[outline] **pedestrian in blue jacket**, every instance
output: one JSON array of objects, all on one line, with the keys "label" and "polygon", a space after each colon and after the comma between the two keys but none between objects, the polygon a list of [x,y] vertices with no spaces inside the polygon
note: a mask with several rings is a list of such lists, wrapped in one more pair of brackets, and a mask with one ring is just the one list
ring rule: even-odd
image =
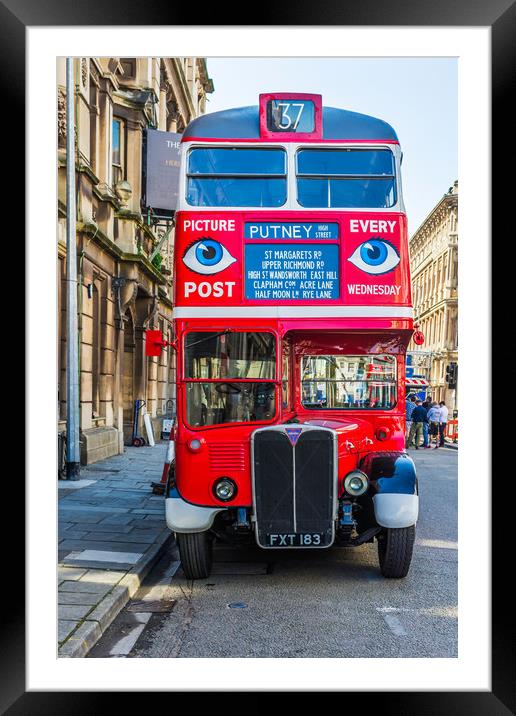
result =
[{"label": "pedestrian in blue jacket", "polygon": [[413,441],[414,443],[415,449],[419,449],[419,445],[423,437],[423,424],[428,421],[427,412],[423,406],[421,400],[416,400],[416,406],[412,413],[412,422],[406,444],[406,448],[410,448]]},{"label": "pedestrian in blue jacket", "polygon": [[412,414],[416,406],[416,395],[412,395],[406,399],[406,440],[408,440],[408,436],[410,431],[412,420]]}]

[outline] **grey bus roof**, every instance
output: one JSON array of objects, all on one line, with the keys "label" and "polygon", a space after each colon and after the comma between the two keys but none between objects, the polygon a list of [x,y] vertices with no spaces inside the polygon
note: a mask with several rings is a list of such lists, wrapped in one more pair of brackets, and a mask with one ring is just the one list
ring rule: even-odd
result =
[{"label": "grey bus roof", "polygon": [[[183,141],[194,139],[243,139],[260,140],[259,121],[259,106],[251,106],[224,110],[200,116],[188,124],[183,136]],[[398,142],[398,138],[395,131],[387,122],[371,116],[347,110],[330,107],[323,107],[323,140],[385,140]],[[279,141],[282,135],[278,135]]]}]

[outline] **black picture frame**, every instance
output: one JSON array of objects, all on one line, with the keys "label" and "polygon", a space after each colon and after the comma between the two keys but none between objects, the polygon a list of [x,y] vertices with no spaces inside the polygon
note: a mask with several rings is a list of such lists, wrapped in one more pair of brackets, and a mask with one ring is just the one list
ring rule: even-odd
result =
[{"label": "black picture frame", "polygon": [[[516,7],[512,0],[436,0],[432,2],[392,0],[365,0],[345,3],[337,0],[322,3],[294,2],[290,0],[276,5],[260,6],[255,25],[441,26],[482,26],[491,28],[492,46],[492,177],[503,178],[507,160],[507,139],[514,130],[514,115],[508,111],[514,87],[516,20]],[[515,711],[514,668],[514,647],[509,634],[514,630],[514,613],[507,590],[507,580],[511,580],[511,519],[501,517],[508,508],[506,490],[492,490],[492,514],[496,516],[496,529],[492,529],[492,692],[384,692],[346,693],[339,708],[351,709],[355,700],[360,699],[361,707],[399,715],[457,714],[501,716]],[[27,26],[120,25],[121,17],[124,25],[191,25],[189,10],[155,0],[142,3],[106,0],[102,2],[72,3],[61,0],[0,0],[0,78],[4,103],[4,141],[12,132],[13,119],[22,127],[25,110],[25,31]],[[24,585],[23,549],[19,545],[18,552],[4,559],[12,596],[4,610],[9,619],[2,633],[0,713],[19,714],[102,713],[106,707],[105,694],[66,692],[25,692],[25,652],[24,601],[19,589],[13,599],[13,585]],[[243,24],[247,21],[245,5],[224,3],[225,16],[221,15],[222,6],[202,7],[202,26]],[[493,237],[502,236],[505,229],[502,223],[508,207],[514,204],[509,181],[501,180],[492,193]],[[23,186],[24,155],[16,144],[11,163],[15,177],[9,179],[11,185]],[[23,482],[8,478],[4,487],[5,500],[20,505]],[[479,521],[479,539],[485,538],[486,522]],[[131,694],[133,708],[142,703],[136,694]],[[510,286],[509,266],[501,270]],[[18,216],[17,234],[23,230]]]}]

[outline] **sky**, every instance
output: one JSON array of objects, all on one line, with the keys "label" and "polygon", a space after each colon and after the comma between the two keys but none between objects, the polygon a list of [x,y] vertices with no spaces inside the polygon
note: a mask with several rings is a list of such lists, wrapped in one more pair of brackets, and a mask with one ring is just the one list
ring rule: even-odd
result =
[{"label": "sky", "polygon": [[321,94],[326,105],[368,114],[386,121],[396,130],[403,152],[402,175],[404,200],[407,213],[409,234],[413,234],[458,177],[457,150],[457,58],[207,58],[208,71],[216,90],[208,96],[207,113],[235,107],[258,104],[258,94],[266,92],[300,92]]}]

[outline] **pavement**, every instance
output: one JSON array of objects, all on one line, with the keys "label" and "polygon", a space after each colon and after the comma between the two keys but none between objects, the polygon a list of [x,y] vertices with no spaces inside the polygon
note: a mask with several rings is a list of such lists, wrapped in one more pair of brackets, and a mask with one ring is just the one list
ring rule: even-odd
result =
[{"label": "pavement", "polygon": [[142,581],[159,559],[163,549],[174,538],[166,526],[163,497],[152,494],[150,482],[160,480],[166,455],[167,441],[161,441],[154,446],[126,447],[123,454],[81,468],[80,481],[58,480],[59,503],[58,560],[58,656],[63,657],[84,657],[140,587]]}]

